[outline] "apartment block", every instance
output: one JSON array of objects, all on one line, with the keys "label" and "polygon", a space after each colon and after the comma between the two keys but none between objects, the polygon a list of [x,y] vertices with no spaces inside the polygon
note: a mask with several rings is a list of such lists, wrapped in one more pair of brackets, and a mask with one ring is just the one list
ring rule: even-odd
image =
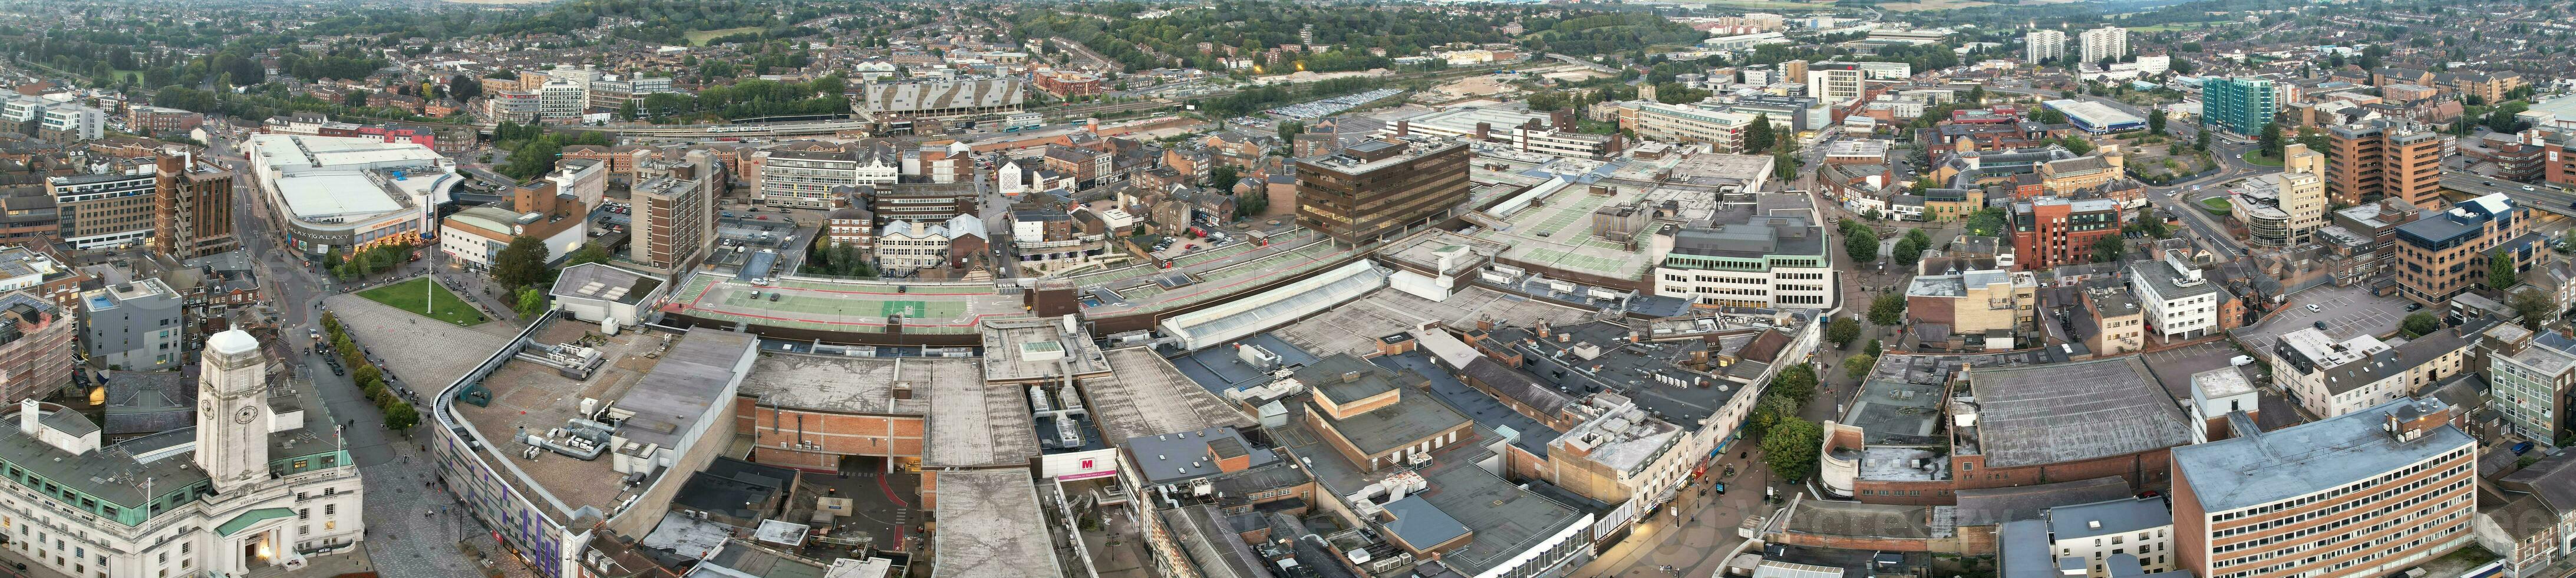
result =
[{"label": "apartment block", "polygon": [[2227,131],[2245,137],[2256,137],[2272,122],[2278,110],[2279,92],[2273,80],[2247,77],[2226,77],[2205,80],[2203,84],[2203,125]]},{"label": "apartment block", "polygon": [[48,180],[48,190],[55,198],[60,221],[60,236],[63,242],[81,250],[139,246],[148,243],[154,231],[157,176],[151,169],[127,173],[56,177]]},{"label": "apartment block", "polygon": [[2271,351],[2278,380],[2291,395],[2292,400],[2316,416],[2334,417],[2404,398],[2446,379],[2474,370],[2475,346],[2486,325],[2482,324],[2445,328],[2392,346],[2370,335],[2358,335],[2337,343],[2321,331],[2309,326],[2281,335]]},{"label": "apartment block", "polygon": [[2097,63],[2107,59],[2115,59],[2129,54],[2128,30],[2118,27],[2105,27],[2085,31],[2080,34],[2080,57],[2082,62]]},{"label": "apartment block", "polygon": [[715,241],[715,211],[713,206],[727,178],[722,165],[705,150],[688,150],[680,161],[652,159],[641,162],[636,168],[638,184],[631,188],[633,226],[629,230],[631,236],[630,259],[664,271],[685,269],[704,257]]},{"label": "apartment block", "polygon": [[2443,146],[2438,134],[2428,127],[2404,121],[2375,120],[2364,123],[2332,127],[2327,130],[2327,188],[2332,201],[2348,205],[2384,198],[2394,198],[2427,210],[2441,210],[2440,179]]}]

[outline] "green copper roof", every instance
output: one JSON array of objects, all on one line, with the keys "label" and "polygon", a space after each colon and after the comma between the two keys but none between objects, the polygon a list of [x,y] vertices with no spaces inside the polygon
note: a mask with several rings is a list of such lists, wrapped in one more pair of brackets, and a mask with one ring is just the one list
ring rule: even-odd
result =
[{"label": "green copper roof", "polygon": [[296,516],[295,510],[288,508],[278,507],[251,510],[240,515],[231,520],[220,525],[216,530],[219,535],[228,537],[254,524],[271,519]]}]

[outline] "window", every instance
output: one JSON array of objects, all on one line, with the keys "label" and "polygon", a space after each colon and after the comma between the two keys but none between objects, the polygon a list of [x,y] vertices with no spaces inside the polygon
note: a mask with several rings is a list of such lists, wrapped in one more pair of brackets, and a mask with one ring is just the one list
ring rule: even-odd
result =
[{"label": "window", "polygon": [[309,519],[310,508],[298,509],[298,520],[304,520]]}]

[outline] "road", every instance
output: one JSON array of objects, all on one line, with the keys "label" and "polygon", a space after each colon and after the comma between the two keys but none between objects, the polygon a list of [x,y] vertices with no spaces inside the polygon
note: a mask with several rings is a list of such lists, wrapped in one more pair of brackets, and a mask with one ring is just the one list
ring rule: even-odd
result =
[{"label": "road", "polygon": [[[2255,165],[2242,159],[2242,154],[2257,145],[2236,142],[2227,138],[2212,138],[2209,153],[2220,167],[2217,172],[2198,178],[2145,188],[2146,195],[2153,206],[2161,206],[2179,215],[2199,245],[2230,260],[2248,255],[2245,245],[2229,234],[2225,224],[2190,201],[2196,185],[2202,194],[2213,194],[2220,186],[2246,177],[2278,171],[2277,167]],[[2099,103],[2129,114],[2147,118],[2151,112],[2111,98],[2082,94],[2071,94],[2063,97]],[[2194,142],[2202,128],[2188,123],[2170,123],[2166,126],[2177,142]],[[2006,85],[1987,87],[1990,92],[2043,96],[2058,96],[2060,91]]]},{"label": "road", "polygon": [[[449,517],[433,519],[423,513],[453,504],[447,494],[425,490],[435,471],[408,433],[386,430],[380,412],[346,376],[330,374],[317,355],[303,354],[287,359],[310,377],[333,416],[346,422],[345,438],[367,486],[364,500],[369,534],[363,549],[379,574],[388,578],[475,578],[481,576],[455,545],[459,539],[478,538],[484,552],[501,552],[479,525]],[[343,290],[339,283],[316,271],[274,237],[275,228],[247,179],[236,179],[235,222],[243,250],[256,257],[264,291],[279,312],[280,335],[301,336],[318,327],[318,314],[323,297]],[[208,156],[243,173],[243,162],[228,139],[214,139]],[[441,259],[427,259],[378,276],[387,279],[429,272]],[[302,352],[304,344],[288,338],[290,348]],[[403,528],[423,528],[406,540]],[[440,535],[420,535],[420,531],[436,532]],[[490,298],[473,296],[488,303]]]}]

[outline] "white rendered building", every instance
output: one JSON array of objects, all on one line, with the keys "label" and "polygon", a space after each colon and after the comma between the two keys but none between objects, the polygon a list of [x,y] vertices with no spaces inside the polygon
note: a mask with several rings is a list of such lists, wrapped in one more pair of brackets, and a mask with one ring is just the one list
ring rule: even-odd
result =
[{"label": "white rendered building", "polygon": [[272,384],[258,339],[237,329],[208,338],[197,403],[197,425],[103,445],[100,427],[76,412],[27,400],[19,406],[14,428],[0,430],[0,469],[16,491],[0,493],[0,513],[13,557],[54,572],[82,578],[244,575],[280,567],[289,570],[305,568],[308,556],[344,552],[363,536],[360,476],[313,387],[289,380]]}]

